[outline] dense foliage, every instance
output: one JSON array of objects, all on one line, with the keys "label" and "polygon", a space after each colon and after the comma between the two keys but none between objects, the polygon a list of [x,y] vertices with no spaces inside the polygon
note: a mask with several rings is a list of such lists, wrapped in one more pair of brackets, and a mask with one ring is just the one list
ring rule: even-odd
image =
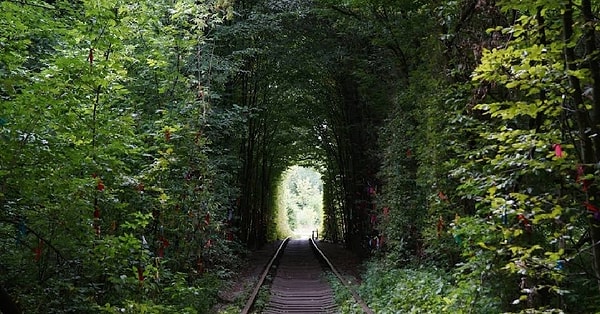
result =
[{"label": "dense foliage", "polygon": [[[526,4],[520,1],[480,1],[404,3],[348,1],[335,9],[359,23],[377,21],[388,27],[388,34],[401,34],[396,49],[405,53],[404,80],[399,81],[393,112],[382,129],[380,144],[383,158],[379,174],[384,186],[379,196],[380,224],[386,248],[379,262],[372,265],[363,291],[382,312],[561,312],[594,312],[598,310],[598,218],[597,190],[595,186],[597,155],[596,135],[598,92],[597,6],[588,1],[537,1]],[[407,17],[400,22],[385,20],[391,16]],[[382,268],[399,270],[382,272]],[[415,282],[427,282],[421,287]]]},{"label": "dense foliage", "polygon": [[[281,186],[287,169],[294,165],[311,166],[323,173],[323,236],[343,243],[364,256],[373,256],[360,291],[377,312],[479,312],[600,312],[600,202],[596,183],[600,158],[600,55],[598,40],[600,7],[589,0],[470,0],[452,1],[324,0],[230,1],[226,0],[133,2],[125,0],[39,1],[0,1],[0,298],[3,312],[98,312],[204,313],[216,302],[219,286],[232,275],[245,246],[255,248],[282,234]],[[308,184],[293,197],[297,204],[307,202]]]},{"label": "dense foliage", "polygon": [[0,285],[4,297],[9,294],[15,302],[3,298],[3,312],[16,305],[24,312],[64,313],[103,312],[197,313],[207,311],[216,300],[219,283],[229,275],[236,262],[228,215],[233,195],[226,178],[219,176],[218,161],[211,158],[210,139],[204,131],[214,115],[209,114],[213,56],[210,52],[208,32],[225,19],[231,10],[226,2],[165,1],[141,2],[107,1],[0,2],[1,39],[0,82],[0,236]]}]

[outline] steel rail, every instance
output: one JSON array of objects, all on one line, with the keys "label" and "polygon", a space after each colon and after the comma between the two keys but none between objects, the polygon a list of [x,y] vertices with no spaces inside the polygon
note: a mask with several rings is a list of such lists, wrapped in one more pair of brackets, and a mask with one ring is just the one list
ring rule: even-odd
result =
[{"label": "steel rail", "polygon": [[[343,285],[352,295],[356,303],[360,306],[364,313],[371,314],[375,314],[373,312],[355,290],[355,289],[348,284],[326,255],[319,247],[315,240],[310,237],[309,242],[313,249],[313,253],[319,258],[326,263],[329,268]],[[246,304],[241,313],[244,314],[248,314],[254,305],[259,293],[260,289],[264,284],[266,278],[271,271],[273,265],[277,259],[282,257],[286,248],[290,238],[286,238],[280,245],[266,266]],[[305,295],[300,297],[300,303],[297,301],[291,303],[285,308],[284,312],[303,312],[303,309],[312,313],[314,312],[313,304],[311,305],[311,309],[306,309],[300,304],[309,300],[314,300],[316,303],[320,297],[310,296]],[[279,313],[276,307],[286,306],[288,301],[285,301],[285,297],[280,296],[276,297],[278,305],[272,305],[276,308],[272,308],[268,312],[274,312]],[[292,297],[293,300],[299,300]],[[270,295],[273,299],[273,294]],[[291,282],[296,282],[292,280]]]},{"label": "steel rail", "polygon": [[366,303],[360,296],[345,280],[342,276],[337,270],[333,264],[326,256],[323,251],[319,248],[316,242],[311,237],[310,242],[311,244],[319,254],[322,259],[324,260],[335,275],[344,286],[352,295],[356,302],[356,303],[360,305],[364,313],[370,314],[374,314],[373,310],[370,309]]},{"label": "steel rail", "polygon": [[268,263],[265,268],[254,289],[241,313],[242,314],[248,314],[250,311],[259,293],[260,289],[264,283],[265,279],[270,271],[271,268],[275,260],[280,256],[288,242],[290,238],[284,239],[273,256]]}]

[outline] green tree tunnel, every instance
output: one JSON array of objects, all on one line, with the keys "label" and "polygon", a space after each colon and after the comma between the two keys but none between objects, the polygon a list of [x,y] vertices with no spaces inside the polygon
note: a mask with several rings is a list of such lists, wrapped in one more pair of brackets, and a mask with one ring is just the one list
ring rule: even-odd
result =
[{"label": "green tree tunnel", "polygon": [[368,261],[360,291],[376,312],[493,313],[594,313],[600,311],[600,135],[600,5],[590,0],[410,0],[146,0],[0,1],[0,312],[11,313],[208,313],[219,300],[219,290],[234,278],[248,252],[282,236],[280,189],[289,168],[296,166],[316,169],[322,177],[321,238],[344,245]]}]

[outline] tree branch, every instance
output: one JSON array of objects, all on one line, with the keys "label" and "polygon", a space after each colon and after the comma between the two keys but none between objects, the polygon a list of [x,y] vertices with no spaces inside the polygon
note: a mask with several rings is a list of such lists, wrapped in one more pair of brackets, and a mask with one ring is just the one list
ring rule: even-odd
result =
[{"label": "tree branch", "polygon": [[358,20],[362,20],[363,18],[358,14],[348,9],[333,5],[329,7],[331,8],[331,9],[340,13],[347,16],[354,18]]},{"label": "tree branch", "polygon": [[[30,232],[43,242],[56,253],[58,257],[64,261],[66,259],[58,249],[48,240],[42,236],[42,235],[31,228],[29,226],[25,225],[24,227],[26,228],[28,232]],[[18,226],[20,222],[16,220],[2,219],[0,219],[0,221],[5,222],[11,223],[12,224]]]}]

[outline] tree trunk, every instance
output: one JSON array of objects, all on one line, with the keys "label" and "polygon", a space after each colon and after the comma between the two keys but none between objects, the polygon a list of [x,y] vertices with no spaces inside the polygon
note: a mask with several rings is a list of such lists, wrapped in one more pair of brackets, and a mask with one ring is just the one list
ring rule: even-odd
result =
[{"label": "tree trunk", "polygon": [[[593,100],[592,117],[589,113],[585,106],[580,80],[575,75],[569,75],[569,82],[573,92],[572,96],[578,125],[581,156],[581,161],[583,165],[585,174],[594,174],[593,165],[597,164],[600,159],[600,144],[596,135],[593,141],[590,136],[598,133],[598,123],[600,120],[600,98]],[[566,5],[563,17],[563,21],[565,46],[565,60],[568,71],[577,71],[576,55],[573,47],[569,45],[574,34],[573,5],[572,1],[568,1]],[[589,217],[589,227],[592,244],[593,261],[592,266],[600,290],[600,244],[600,226],[598,221],[593,217]],[[594,54],[595,50],[594,35],[593,29],[586,31],[586,47],[591,55],[591,63],[590,70],[595,71],[592,75],[594,82],[594,87],[600,83],[600,71]],[[588,188],[586,198],[589,203],[600,208],[600,198],[598,194],[599,190],[595,183]],[[589,0],[582,1],[582,8],[585,17],[587,11],[591,15],[591,9]],[[594,94],[599,91],[595,90]]]},{"label": "tree trunk", "polygon": [[[594,134],[598,134],[598,127],[600,123],[600,75],[599,52],[596,46],[596,39],[594,27],[595,23],[595,18],[592,12],[591,4],[591,0],[583,0],[581,5],[583,16],[585,20],[584,33],[588,65],[593,80],[592,85],[592,123],[591,127]],[[590,233],[592,241],[592,247],[594,262],[594,270],[600,289],[600,222],[593,217],[590,217]],[[600,205],[600,197],[598,189],[595,184],[590,191],[589,199],[593,198],[596,206]],[[600,159],[600,139],[596,136],[594,137],[595,151],[595,161],[596,165]]]},{"label": "tree trunk", "polygon": [[21,312],[14,300],[12,298],[5,289],[3,285],[0,285],[0,312],[4,314],[20,314]]}]

